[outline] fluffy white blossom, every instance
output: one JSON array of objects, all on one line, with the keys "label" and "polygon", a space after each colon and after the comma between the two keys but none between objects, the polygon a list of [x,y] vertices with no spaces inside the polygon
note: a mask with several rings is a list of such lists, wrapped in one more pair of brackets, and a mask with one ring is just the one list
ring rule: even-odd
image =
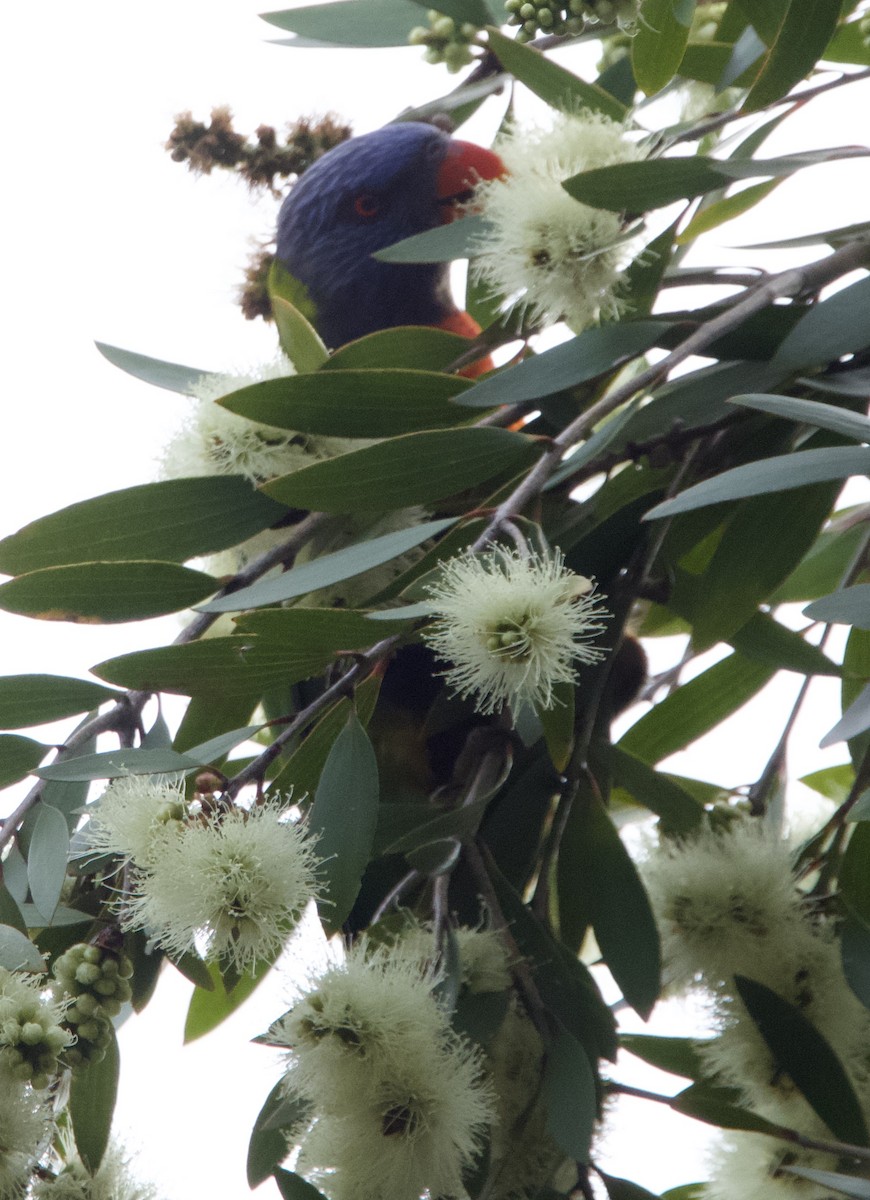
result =
[{"label": "fluffy white blossom", "polygon": [[70,1145],[71,1138],[63,1138],[66,1148],[66,1166],[54,1177],[41,1180],[34,1190],[34,1200],[155,1200],[158,1191],[153,1184],[136,1179],[130,1170],[130,1163],[117,1143],[110,1143],[96,1172],[91,1175]]},{"label": "fluffy white blossom", "polygon": [[58,1057],[73,1038],[63,1026],[64,1008],[46,988],[42,977],[0,967],[0,1092],[8,1083],[30,1083],[37,1088],[45,1087],[49,1078],[58,1068]]},{"label": "fluffy white blossom", "polygon": [[171,954],[180,954],[193,948],[198,936],[203,940],[207,959],[230,959],[240,971],[277,954],[316,891],[315,860],[311,845],[299,824],[287,817],[285,806],[270,802],[247,811],[239,809],[202,818],[188,825],[161,847],[161,852],[136,879],[132,898],[120,909],[123,927],[144,929]]},{"label": "fluffy white blossom", "polygon": [[507,703],[517,706],[526,703],[548,708],[554,706],[553,686],[576,679],[575,660],[590,664],[603,657],[604,651],[589,644],[604,628],[602,618],[608,615],[598,601],[591,581],[565,568],[562,554],[522,556],[519,552],[498,547],[479,555],[467,552],[448,560],[427,590],[434,621],[422,634],[435,653],[450,664],[444,674],[450,686],[462,696],[474,696],[478,711],[491,714]]},{"label": "fluffy white blossom", "polygon": [[163,478],[229,474],[243,475],[255,483],[294,471],[337,452],[332,446],[333,439],[318,439],[296,432],[264,425],[240,416],[219,405],[216,401],[242,388],[268,380],[290,376],[295,373],[289,359],[280,354],[276,359],[245,374],[205,374],[191,389],[193,407],[179,430],[164,451],[161,466]]},{"label": "fluffy white blossom", "polygon": [[0,1200],[19,1200],[33,1167],[50,1140],[53,1123],[44,1095],[20,1083],[14,1083],[0,1068]]},{"label": "fluffy white blossom", "polygon": [[88,841],[94,850],[121,855],[144,869],[160,855],[162,845],[182,828],[180,823],[187,814],[183,780],[173,781],[163,777],[130,776],[119,778],[110,783],[93,807],[88,810],[91,818],[87,831]]},{"label": "fluffy white blossom", "polygon": [[[803,1149],[792,1144],[782,1143],[763,1135],[747,1133],[731,1133],[720,1137],[710,1157],[709,1180],[704,1187],[704,1194],[712,1200],[835,1200],[838,1194],[828,1188],[801,1178],[781,1169],[785,1165],[837,1173],[841,1167],[837,1156]],[[822,1127],[817,1134],[823,1139],[831,1135]]]},{"label": "fluffy white blossom", "polygon": [[561,182],[583,171],[636,161],[645,157],[645,149],[627,136],[623,126],[601,115],[584,111],[557,116],[550,128],[515,128],[495,146],[509,171],[505,177],[481,184],[474,197],[490,227],[474,250],[473,269],[477,277],[502,296],[521,294],[521,302],[534,322],[565,320],[576,332],[602,319],[615,320],[623,310],[621,273],[630,257],[622,215],[582,204],[567,194]]}]

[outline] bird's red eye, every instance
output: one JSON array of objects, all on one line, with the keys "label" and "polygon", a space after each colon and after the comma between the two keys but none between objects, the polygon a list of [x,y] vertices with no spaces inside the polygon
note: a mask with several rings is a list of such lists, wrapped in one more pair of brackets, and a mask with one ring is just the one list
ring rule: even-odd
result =
[{"label": "bird's red eye", "polygon": [[354,199],[353,204],[353,208],[356,215],[364,220],[368,220],[372,219],[378,215],[380,206],[377,197],[371,193],[360,193]]}]

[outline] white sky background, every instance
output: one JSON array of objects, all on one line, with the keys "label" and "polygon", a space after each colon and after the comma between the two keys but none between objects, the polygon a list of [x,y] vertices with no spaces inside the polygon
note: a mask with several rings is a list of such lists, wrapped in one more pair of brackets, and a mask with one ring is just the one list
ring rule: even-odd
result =
[{"label": "white sky background", "polygon": [[[183,410],[184,398],[148,387],[111,367],[93,348],[94,339],[205,369],[238,369],[274,353],[275,335],[260,322],[245,322],[233,301],[251,238],[271,232],[277,206],[268,196],[254,203],[244,186],[221,173],[197,181],[162,150],[176,112],[189,108],[200,118],[215,104],[230,103],[241,131],[331,109],[352,120],[359,133],[378,126],[406,105],[437,97],[455,82],[442,68],[423,68],[419,51],[296,51],[266,44],[278,31],[258,20],[256,0],[153,0],[147,5],[47,0],[6,5],[0,82],[6,179],[0,228],[4,363],[0,534],[81,498],[154,479],[154,460]],[[158,1181],[167,1200],[193,1195],[228,1200],[247,1195],[243,1163],[250,1125],[277,1073],[270,1052],[247,1042],[281,1012],[289,990],[262,990],[219,1035],[182,1050],[181,1035],[188,985],[166,972],[150,1009],[124,1027],[120,1125],[143,1153],[140,1171]],[[870,168],[859,160],[813,169],[783,184],[755,214],[725,227],[717,237],[724,247],[867,219]],[[167,642],[178,629],[174,618],[106,629],[27,621],[0,613],[0,674],[37,671],[84,675],[88,667],[116,653]],[[727,740],[705,741],[674,761],[675,769],[730,785],[752,781],[762,769],[799,683],[785,675],[730,724]],[[687,1149],[687,1123],[663,1125],[649,1105],[631,1125],[632,1151],[614,1137],[610,1169],[657,1189],[702,1175]],[[867,140],[870,86],[863,84],[818,100],[768,141],[765,155]],[[836,686],[815,684],[816,708],[793,740],[795,775],[844,758],[842,746],[821,754],[816,743],[836,717]],[[500,115],[499,102],[463,135],[487,141]],[[710,261],[754,262],[757,255],[711,250]],[[667,1032],[685,1032],[685,1016],[671,1012]],[[774,269],[794,259],[765,252],[766,263]]]}]

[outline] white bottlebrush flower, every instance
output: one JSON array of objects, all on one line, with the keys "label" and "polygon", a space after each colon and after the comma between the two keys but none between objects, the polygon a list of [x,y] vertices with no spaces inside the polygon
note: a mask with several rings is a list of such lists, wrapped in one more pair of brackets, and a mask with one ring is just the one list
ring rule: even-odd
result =
[{"label": "white bottlebrush flower", "polygon": [[160,853],[161,846],[182,828],[180,823],[187,815],[183,780],[173,781],[163,777],[130,776],[115,779],[88,811],[91,818],[87,830],[88,843],[95,850],[122,856],[145,869]]},{"label": "white bottlebrush flower", "polygon": [[[512,980],[508,956],[503,939],[495,929],[459,927],[453,930],[459,958],[459,983],[472,994],[504,991],[510,987]],[[413,923],[402,933],[396,944],[403,953],[419,957],[420,962],[432,966],[438,958],[435,932],[431,927]]]},{"label": "white bottlebrush flower", "polygon": [[[838,1156],[803,1149],[793,1144],[782,1143],[760,1134],[732,1133],[720,1137],[710,1157],[709,1180],[704,1186],[704,1195],[712,1200],[836,1200],[837,1194],[828,1188],[801,1178],[782,1170],[783,1165],[833,1172],[840,1170]],[[831,1136],[822,1127],[817,1134],[823,1138]]]},{"label": "white bottlebrush flower", "polygon": [[9,1083],[29,1083],[38,1089],[47,1085],[50,1076],[58,1070],[58,1057],[73,1038],[63,1026],[64,1005],[56,1000],[41,976],[0,968],[0,1091]]},{"label": "white bottlebrush flower", "polygon": [[419,1039],[415,1055],[392,1056],[390,1074],[381,1074],[360,1094],[349,1093],[343,1111],[320,1116],[301,1148],[298,1168],[326,1187],[334,1200],[415,1200],[422,1195],[448,1197],[464,1195],[462,1174],[473,1162],[493,1114],[490,1095],[482,1079],[479,1056],[458,1040],[436,1042]]},{"label": "white bottlebrush flower", "polygon": [[389,1076],[404,1057],[426,1053],[426,1047],[443,1040],[446,1030],[444,1015],[432,992],[437,977],[415,948],[392,944],[372,949],[365,941],[358,943],[343,962],[327,969],[271,1031],[275,1043],[289,1048],[287,1087],[310,1098],[320,1111],[340,1109],[373,1086],[379,1077]]},{"label": "white bottlebrush flower", "polygon": [[599,114],[584,111],[574,115],[562,114],[549,129],[516,128],[495,147],[509,171],[505,177],[481,184],[474,199],[490,226],[474,250],[473,271],[499,295],[517,295],[534,322],[565,320],[576,332],[602,319],[615,320],[623,310],[621,273],[629,258],[621,215],[576,202],[561,186],[563,181],[583,171],[639,160],[646,156],[644,148],[627,136],[623,126]]},{"label": "white bottlebrush flower", "polygon": [[22,1084],[12,1082],[0,1066],[0,1200],[16,1200],[23,1195],[32,1169],[50,1141],[53,1125],[49,1107],[43,1095]]},{"label": "white bottlebrush flower", "polygon": [[64,1148],[65,1167],[54,1177],[41,1180],[33,1191],[34,1200],[155,1200],[158,1191],[153,1184],[136,1179],[130,1170],[130,1163],[117,1143],[111,1142],[103,1157],[100,1166],[93,1175],[89,1172],[71,1146],[71,1137],[61,1137]]},{"label": "white bottlebrush flower", "polygon": [[238,809],[190,824],[161,847],[161,852],[136,879],[134,895],[120,912],[123,927],[144,929],[171,954],[180,954],[193,948],[198,936],[202,938],[207,959],[228,959],[241,971],[278,953],[316,890],[314,853],[300,825],[288,818],[285,805],[270,802],[247,811]]},{"label": "white bottlebrush flower", "polygon": [[590,664],[602,658],[605,652],[588,644],[604,627],[605,610],[599,603],[591,581],[567,569],[560,551],[547,556],[523,556],[518,552],[499,547],[478,555],[466,551],[443,564],[439,577],[426,588],[435,619],[422,635],[439,657],[451,663],[444,674],[450,686],[462,696],[474,696],[477,710],[485,714],[495,712],[504,704],[532,704],[547,708],[554,706],[553,686],[576,679],[575,660]]},{"label": "white bottlebrush flower", "polygon": [[186,420],[164,451],[160,471],[164,478],[230,474],[243,475],[255,483],[294,471],[332,453],[329,439],[316,439],[303,434],[261,424],[235,414],[217,404],[217,400],[246,386],[294,374],[294,368],[287,357],[279,355],[275,360],[245,374],[205,374],[191,389],[193,407]]}]

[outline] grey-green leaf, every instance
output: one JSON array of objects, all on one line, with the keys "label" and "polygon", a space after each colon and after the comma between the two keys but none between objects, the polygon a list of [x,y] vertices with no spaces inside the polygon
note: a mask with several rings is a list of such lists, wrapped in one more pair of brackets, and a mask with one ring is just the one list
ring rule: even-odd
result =
[{"label": "grey-green leaf", "polygon": [[43,802],[39,805],[31,835],[27,861],[28,879],[34,904],[49,924],[59,901],[66,875],[69,852],[69,833],[66,819],[62,813]]}]

